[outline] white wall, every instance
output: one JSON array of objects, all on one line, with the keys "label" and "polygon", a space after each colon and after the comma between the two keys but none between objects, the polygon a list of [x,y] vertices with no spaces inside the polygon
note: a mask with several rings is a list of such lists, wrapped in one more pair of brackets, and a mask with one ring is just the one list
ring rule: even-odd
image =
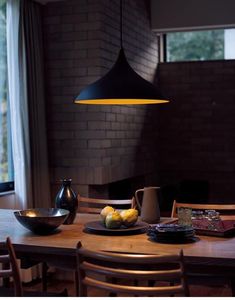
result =
[{"label": "white wall", "polygon": [[14,192],[9,192],[11,193],[7,193],[3,195],[0,194],[0,209],[19,209],[16,206],[15,196]]}]

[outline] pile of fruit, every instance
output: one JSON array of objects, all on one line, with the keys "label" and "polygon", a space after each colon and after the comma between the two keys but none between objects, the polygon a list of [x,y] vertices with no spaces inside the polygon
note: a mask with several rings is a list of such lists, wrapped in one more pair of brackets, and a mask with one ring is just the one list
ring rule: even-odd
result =
[{"label": "pile of fruit", "polygon": [[138,218],[138,211],[135,209],[131,209],[123,210],[119,211],[110,206],[105,206],[102,210],[100,214],[102,220],[106,228],[111,229],[117,229],[124,225],[125,227],[129,227],[133,226],[136,222]]}]

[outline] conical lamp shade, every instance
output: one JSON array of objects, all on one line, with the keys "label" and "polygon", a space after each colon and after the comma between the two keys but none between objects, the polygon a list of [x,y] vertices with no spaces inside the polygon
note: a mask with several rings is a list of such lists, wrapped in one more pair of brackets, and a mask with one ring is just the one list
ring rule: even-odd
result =
[{"label": "conical lamp shade", "polygon": [[118,58],[116,62],[109,72],[103,77],[92,84],[83,89],[74,102],[80,104],[114,105],[153,104],[165,103],[170,101],[163,97],[156,87],[146,80],[137,74],[132,68],[127,61],[123,48],[121,48],[119,54]]}]

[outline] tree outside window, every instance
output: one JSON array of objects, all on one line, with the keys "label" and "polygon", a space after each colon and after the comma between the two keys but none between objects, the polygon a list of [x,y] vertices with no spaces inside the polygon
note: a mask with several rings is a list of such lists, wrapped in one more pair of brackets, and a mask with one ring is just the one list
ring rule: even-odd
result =
[{"label": "tree outside window", "polygon": [[[231,42],[235,43],[234,42],[234,38],[232,42],[232,34],[234,37],[234,30],[228,29],[221,29],[217,30],[213,30],[181,32],[169,33],[166,35],[167,41],[166,45],[167,49],[167,62],[182,61],[192,61],[215,60],[235,58],[235,50],[232,58],[231,53],[229,58],[224,51],[230,46]],[[230,33],[229,39],[228,37],[228,33]],[[234,49],[234,44],[232,48]]]}]

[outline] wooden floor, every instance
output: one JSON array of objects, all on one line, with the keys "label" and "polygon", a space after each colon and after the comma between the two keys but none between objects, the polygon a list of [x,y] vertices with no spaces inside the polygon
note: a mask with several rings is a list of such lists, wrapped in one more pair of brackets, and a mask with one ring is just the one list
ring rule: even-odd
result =
[{"label": "wooden floor", "polygon": [[[213,286],[206,286],[196,285],[190,284],[190,296],[193,297],[230,297],[232,296],[230,287],[227,285],[218,285],[217,283]],[[48,281],[48,291],[55,292],[59,292],[63,290],[65,288],[67,288],[69,296],[75,297],[75,291],[73,282],[69,280],[66,281],[62,280],[54,279],[52,276]],[[93,289],[89,289],[91,290],[88,290],[88,296],[93,297],[107,297],[108,295],[107,293],[100,290]],[[39,290],[41,289],[41,285],[40,281],[35,283],[31,283],[24,286],[24,289],[29,290]],[[126,295],[122,295],[120,296],[124,296]]]}]

